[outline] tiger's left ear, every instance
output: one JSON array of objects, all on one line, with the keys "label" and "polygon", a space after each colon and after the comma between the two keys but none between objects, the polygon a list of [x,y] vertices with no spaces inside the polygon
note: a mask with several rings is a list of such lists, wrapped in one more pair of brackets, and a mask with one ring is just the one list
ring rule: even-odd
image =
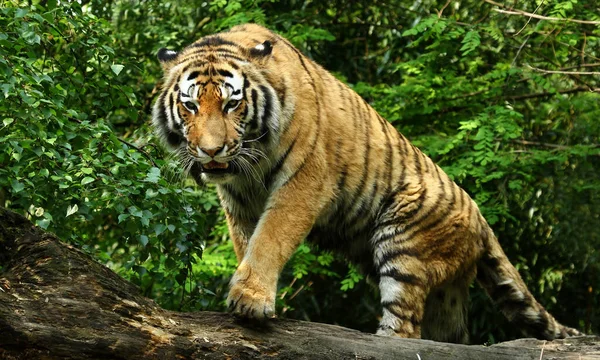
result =
[{"label": "tiger's left ear", "polygon": [[179,53],[175,51],[164,48],[160,48],[157,54],[158,61],[159,60],[161,64],[161,65],[165,71],[169,69],[171,64],[177,57]]},{"label": "tiger's left ear", "polygon": [[256,58],[258,59],[263,58],[271,54],[273,49],[273,45],[271,41],[267,40],[262,43],[257,45],[253,48],[250,49],[250,53],[251,57]]}]

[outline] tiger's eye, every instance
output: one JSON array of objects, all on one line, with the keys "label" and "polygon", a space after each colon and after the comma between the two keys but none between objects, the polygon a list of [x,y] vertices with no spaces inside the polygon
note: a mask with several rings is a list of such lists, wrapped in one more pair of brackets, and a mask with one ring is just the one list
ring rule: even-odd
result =
[{"label": "tiger's eye", "polygon": [[231,99],[233,100],[229,100],[226,105],[224,111],[227,113],[234,110],[238,107],[241,102],[241,100],[235,100]]},{"label": "tiger's eye", "polygon": [[183,103],[183,104],[186,109],[192,112],[196,112],[197,108],[194,102],[188,101],[186,102]]}]

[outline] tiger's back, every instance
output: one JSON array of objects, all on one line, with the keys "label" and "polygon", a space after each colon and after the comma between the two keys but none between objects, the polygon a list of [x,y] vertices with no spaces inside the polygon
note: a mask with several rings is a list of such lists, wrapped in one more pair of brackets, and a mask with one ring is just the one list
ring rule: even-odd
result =
[{"label": "tiger's back", "polygon": [[303,55],[285,39],[260,26],[248,24],[200,40],[178,53],[163,49],[158,53],[166,74],[163,90],[154,108],[154,123],[160,136],[180,155],[184,168],[200,181],[215,182],[225,211],[236,254],[240,263],[232,279],[228,302],[232,312],[245,317],[262,318],[274,315],[274,298],[279,275],[284,265],[304,238],[344,254],[378,279],[384,313],[377,333],[458,342],[467,342],[466,311],[469,285],[476,276],[509,318],[517,322],[528,335],[550,339],[578,333],[557,323],[534,299],[505,255],[472,199],[426,156],[414,146],[352,90]]}]

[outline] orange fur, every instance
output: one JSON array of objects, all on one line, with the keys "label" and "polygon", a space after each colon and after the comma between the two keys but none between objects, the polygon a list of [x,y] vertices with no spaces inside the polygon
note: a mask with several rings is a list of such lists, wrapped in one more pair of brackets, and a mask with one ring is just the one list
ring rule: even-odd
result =
[{"label": "orange fur", "polygon": [[479,268],[479,281],[503,307],[503,311],[530,335],[550,339],[578,333],[559,324],[536,302],[500,248],[491,230],[471,198],[440,169],[352,90],[303,55],[285,39],[258,25],[248,24],[199,40],[179,53],[162,50],[159,54],[165,73],[163,91],[154,108],[154,123],[159,134],[181,156],[185,169],[199,180],[215,182],[225,211],[239,266],[231,281],[228,303],[232,312],[241,316],[260,319],[274,315],[274,302],[279,274],[300,243],[306,238],[323,248],[337,250],[378,278],[384,311],[378,334],[467,342],[466,311],[468,288]]}]

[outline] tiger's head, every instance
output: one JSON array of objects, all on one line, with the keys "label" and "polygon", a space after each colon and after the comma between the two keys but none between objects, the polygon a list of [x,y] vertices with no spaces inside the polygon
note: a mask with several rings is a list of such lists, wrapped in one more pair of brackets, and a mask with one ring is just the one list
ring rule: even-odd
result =
[{"label": "tiger's head", "polygon": [[186,172],[190,172],[195,176],[200,174],[204,181],[221,183],[231,180],[254,162],[258,162],[258,156],[250,151],[258,145],[251,143],[266,135],[273,126],[279,104],[274,91],[261,74],[259,67],[272,52],[272,43],[268,40],[248,48],[217,35],[213,35],[199,40],[180,52],[164,49],[158,50],[158,58],[164,70],[164,81],[161,93],[153,108],[153,123],[158,134],[179,157]]}]

